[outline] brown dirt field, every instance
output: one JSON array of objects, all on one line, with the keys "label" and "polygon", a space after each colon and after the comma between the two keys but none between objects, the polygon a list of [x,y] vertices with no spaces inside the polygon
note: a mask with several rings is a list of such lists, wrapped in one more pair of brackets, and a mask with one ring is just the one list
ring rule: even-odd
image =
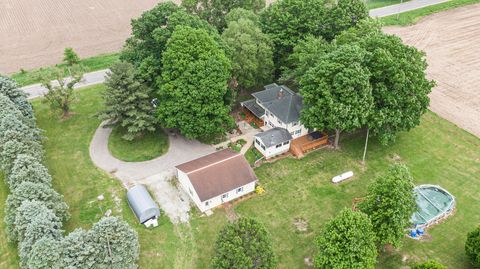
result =
[{"label": "brown dirt field", "polygon": [[150,9],[162,0],[0,0],[0,73],[10,73],[18,71],[20,68],[27,69],[51,65],[61,62],[65,47],[73,47],[82,58],[105,53],[115,52],[120,50],[125,40],[130,35],[130,18],[138,17],[144,11]]},{"label": "brown dirt field", "polygon": [[429,77],[438,83],[430,95],[431,100],[430,109],[437,114],[480,138],[480,3],[439,13],[426,17],[414,25],[406,27],[388,27],[384,29],[385,32],[398,35],[408,44],[423,50],[427,53],[427,61],[429,65],[427,72]]}]

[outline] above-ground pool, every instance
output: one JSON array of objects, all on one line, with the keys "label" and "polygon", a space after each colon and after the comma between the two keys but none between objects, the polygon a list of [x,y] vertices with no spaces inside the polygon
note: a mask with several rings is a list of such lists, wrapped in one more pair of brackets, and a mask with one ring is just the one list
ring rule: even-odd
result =
[{"label": "above-ground pool", "polygon": [[439,186],[433,185],[421,185],[414,188],[418,210],[412,216],[411,220],[414,226],[423,228],[428,226],[447,216],[451,213],[455,206],[455,200],[454,196],[444,189]]}]

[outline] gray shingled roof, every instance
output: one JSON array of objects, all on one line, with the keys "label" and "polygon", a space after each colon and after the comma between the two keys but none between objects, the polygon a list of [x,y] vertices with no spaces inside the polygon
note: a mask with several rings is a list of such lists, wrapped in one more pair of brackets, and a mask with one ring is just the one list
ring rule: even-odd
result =
[{"label": "gray shingled roof", "polygon": [[265,111],[262,107],[257,104],[255,99],[250,99],[252,100],[245,101],[241,103],[241,104],[254,114],[256,117],[260,118],[264,116],[265,112]]},{"label": "gray shingled roof", "polygon": [[271,84],[266,86],[265,85],[265,90],[257,92],[252,94],[257,100],[273,114],[283,122],[287,124],[289,123],[298,121],[300,117],[300,112],[303,107],[303,98],[299,94],[294,92],[290,89],[283,85]]},{"label": "gray shingled roof", "polygon": [[290,133],[285,129],[280,127],[276,127],[267,131],[256,134],[255,137],[262,141],[263,144],[267,147],[275,146],[276,145],[289,141],[293,139]]}]

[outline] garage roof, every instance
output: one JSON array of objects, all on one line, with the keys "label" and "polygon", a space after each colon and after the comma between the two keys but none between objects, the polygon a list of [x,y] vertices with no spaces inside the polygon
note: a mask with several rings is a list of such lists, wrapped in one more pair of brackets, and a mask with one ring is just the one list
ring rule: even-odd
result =
[{"label": "garage roof", "polygon": [[175,168],[186,173],[196,192],[202,202],[218,196],[257,180],[253,170],[243,155],[230,149],[225,149],[186,163],[180,165]]}]

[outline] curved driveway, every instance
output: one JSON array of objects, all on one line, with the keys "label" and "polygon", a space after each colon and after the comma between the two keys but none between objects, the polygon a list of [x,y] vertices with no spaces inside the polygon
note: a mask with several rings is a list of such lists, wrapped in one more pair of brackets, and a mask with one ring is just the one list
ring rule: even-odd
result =
[{"label": "curved driveway", "polygon": [[96,166],[120,179],[126,186],[157,174],[169,172],[174,172],[173,168],[177,165],[200,157],[214,152],[215,150],[212,146],[203,144],[197,141],[192,140],[188,140],[182,136],[168,132],[169,140],[169,148],[167,153],[153,160],[142,162],[127,162],[119,160],[112,156],[108,148],[108,139],[112,129],[110,128],[104,128],[102,124],[96,131],[90,145],[90,157]]}]

